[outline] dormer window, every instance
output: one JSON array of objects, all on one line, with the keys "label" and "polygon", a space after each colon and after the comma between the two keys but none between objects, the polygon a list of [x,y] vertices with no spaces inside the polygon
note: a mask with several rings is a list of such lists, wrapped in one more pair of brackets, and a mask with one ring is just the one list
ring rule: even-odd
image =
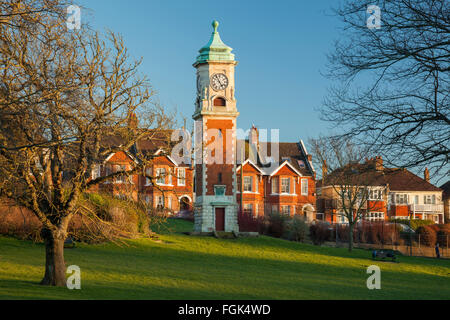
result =
[{"label": "dormer window", "polygon": [[226,105],[226,100],[224,98],[220,97],[216,98],[215,98],[213,102],[213,105],[217,107],[225,107]]}]

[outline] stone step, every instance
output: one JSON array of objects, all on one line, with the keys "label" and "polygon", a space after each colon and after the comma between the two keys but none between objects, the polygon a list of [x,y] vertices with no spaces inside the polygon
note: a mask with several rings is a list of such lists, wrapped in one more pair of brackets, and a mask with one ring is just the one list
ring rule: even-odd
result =
[{"label": "stone step", "polygon": [[225,239],[235,239],[236,237],[234,233],[232,232],[215,231],[214,234],[214,235],[216,238]]}]

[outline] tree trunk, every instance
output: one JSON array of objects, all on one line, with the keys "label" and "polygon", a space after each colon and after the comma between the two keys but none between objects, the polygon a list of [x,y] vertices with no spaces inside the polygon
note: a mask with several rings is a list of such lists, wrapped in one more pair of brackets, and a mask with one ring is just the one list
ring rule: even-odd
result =
[{"label": "tree trunk", "polygon": [[353,248],[353,225],[350,225],[349,223],[349,251],[351,252]]},{"label": "tree trunk", "polygon": [[64,247],[65,237],[66,233],[61,230],[52,231],[47,229],[43,229],[42,233],[45,243],[46,253],[45,274],[40,284],[50,286],[66,286],[66,270],[64,258]]}]

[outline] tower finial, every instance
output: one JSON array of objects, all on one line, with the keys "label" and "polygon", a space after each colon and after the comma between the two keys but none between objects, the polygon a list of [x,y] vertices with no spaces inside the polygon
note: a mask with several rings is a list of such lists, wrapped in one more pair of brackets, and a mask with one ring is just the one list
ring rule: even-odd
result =
[{"label": "tower finial", "polygon": [[214,33],[216,33],[219,25],[219,22],[216,20],[215,19],[212,23],[213,29],[214,29]]}]

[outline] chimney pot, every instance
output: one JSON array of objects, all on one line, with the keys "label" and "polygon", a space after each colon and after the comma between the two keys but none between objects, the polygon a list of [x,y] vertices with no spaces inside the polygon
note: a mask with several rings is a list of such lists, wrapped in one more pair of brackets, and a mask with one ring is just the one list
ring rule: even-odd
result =
[{"label": "chimney pot", "polygon": [[424,171],[424,178],[428,183],[430,180],[430,174],[428,168],[426,167]]}]

